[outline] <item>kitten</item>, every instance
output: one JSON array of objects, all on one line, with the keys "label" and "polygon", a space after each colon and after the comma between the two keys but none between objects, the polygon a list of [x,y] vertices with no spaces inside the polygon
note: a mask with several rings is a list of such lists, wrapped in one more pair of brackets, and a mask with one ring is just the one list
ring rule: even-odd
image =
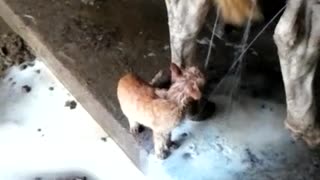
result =
[{"label": "kitten", "polygon": [[130,127],[130,132],[134,134],[138,133],[139,125],[142,125],[149,128],[153,131],[153,137],[155,153],[158,158],[165,159],[168,155],[171,136],[171,132],[181,121],[183,119],[185,110],[188,104],[193,100],[199,100],[201,97],[201,89],[205,82],[204,77],[198,68],[194,67],[191,67],[184,69],[179,68],[176,64],[171,63],[170,67],[172,83],[169,89],[162,89],[156,88],[134,74],[130,73],[121,78],[118,83],[117,94],[121,110],[128,119]]}]

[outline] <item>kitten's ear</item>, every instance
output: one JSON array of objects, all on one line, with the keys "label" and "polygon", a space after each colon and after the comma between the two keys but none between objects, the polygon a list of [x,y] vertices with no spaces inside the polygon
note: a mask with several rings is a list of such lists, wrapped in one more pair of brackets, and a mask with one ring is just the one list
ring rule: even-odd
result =
[{"label": "kitten's ear", "polygon": [[170,65],[171,77],[172,81],[174,82],[182,75],[182,71],[175,63],[171,63]]}]

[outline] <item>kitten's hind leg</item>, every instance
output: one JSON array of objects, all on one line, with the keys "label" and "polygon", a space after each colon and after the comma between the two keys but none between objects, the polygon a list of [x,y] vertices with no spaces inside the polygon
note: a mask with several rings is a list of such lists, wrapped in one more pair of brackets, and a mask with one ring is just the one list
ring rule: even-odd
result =
[{"label": "kitten's hind leg", "polygon": [[129,120],[130,132],[131,134],[135,135],[139,134],[141,125],[137,122],[132,120]]}]

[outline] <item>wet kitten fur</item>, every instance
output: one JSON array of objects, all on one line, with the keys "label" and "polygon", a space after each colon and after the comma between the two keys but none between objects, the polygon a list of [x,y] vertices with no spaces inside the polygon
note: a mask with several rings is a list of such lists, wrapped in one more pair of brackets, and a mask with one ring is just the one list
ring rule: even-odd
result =
[{"label": "wet kitten fur", "polygon": [[163,89],[155,88],[135,74],[130,73],[122,77],[119,81],[117,90],[117,94],[121,109],[123,113],[128,119],[130,127],[130,132],[134,134],[138,133],[139,125],[142,125],[153,130],[153,137],[155,153],[157,157],[163,159],[167,157],[169,150],[169,146],[171,143],[171,132],[181,121],[183,119],[186,106],[193,100],[199,100],[201,97],[201,89],[205,82],[204,77],[200,70],[195,67],[189,67],[185,69],[180,69],[176,64],[172,63],[170,67],[172,83],[169,89]]}]

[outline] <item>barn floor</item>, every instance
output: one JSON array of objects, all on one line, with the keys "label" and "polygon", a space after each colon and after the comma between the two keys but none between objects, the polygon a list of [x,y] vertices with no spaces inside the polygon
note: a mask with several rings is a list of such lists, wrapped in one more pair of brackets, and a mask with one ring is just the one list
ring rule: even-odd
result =
[{"label": "barn floor", "polygon": [[[70,179],[74,177],[92,179],[124,179],[128,178],[143,179],[142,175],[113,141],[98,125],[75,99],[52,75],[42,62],[37,60],[10,68],[6,73],[0,84],[1,115],[0,138],[0,145],[2,149],[0,167],[0,179],[14,180],[42,178],[44,180],[58,178]],[[319,157],[308,151],[302,143],[292,141],[282,122],[285,116],[285,108],[283,104],[247,96],[245,92],[236,99],[231,100],[228,96],[214,94],[211,98],[218,104],[217,115],[205,122],[192,122],[188,120],[174,131],[173,139],[182,143],[179,149],[173,152],[165,162],[154,159],[150,148],[150,154],[143,170],[150,179],[184,179],[188,180],[199,179],[309,179],[317,179],[320,175],[320,164]],[[233,81],[229,77],[224,83],[224,88],[228,88],[228,81]],[[27,66],[24,70],[20,68]]]},{"label": "barn floor", "polygon": [[[41,61],[37,59],[8,69],[3,76],[0,85],[0,99],[2,103],[0,107],[1,118],[0,145],[2,149],[0,167],[0,179],[13,180],[40,178],[44,180],[57,178],[64,179],[78,178],[97,179],[123,179],[128,178],[143,179],[144,177],[112,140],[98,125],[68,91],[53,76]],[[294,142],[282,125],[285,114],[285,105],[279,101],[253,97],[250,90],[265,89],[260,85],[269,86],[264,77],[256,74],[255,78],[248,79],[251,83],[233,99],[225,93],[237,80],[231,76],[225,77],[219,89],[209,97],[217,103],[216,115],[204,122],[192,122],[187,120],[174,131],[173,139],[181,143],[180,147],[165,161],[156,160],[152,154],[152,144],[144,144],[150,153],[142,168],[149,179],[164,179],[168,180],[185,179],[189,180],[198,179],[297,179],[317,179],[320,175],[320,163],[318,155],[309,151],[301,142]],[[284,94],[279,93],[272,96],[281,98]],[[150,143],[149,135],[145,141]],[[259,91],[255,93],[264,94]]]},{"label": "barn floor", "polygon": [[[85,177],[89,180],[120,179],[141,179],[145,178],[114,142],[98,125],[74,98],[49,71],[42,62],[37,60],[33,62],[28,62],[9,69],[0,83],[1,118],[0,133],[1,158],[0,167],[0,179],[11,180],[27,180],[36,179],[49,180],[53,179],[70,180]],[[243,180],[254,179],[289,179],[293,180],[308,179],[317,179],[320,175],[320,164],[319,157],[305,148],[304,144],[292,141],[288,133],[283,126],[283,119],[285,115],[285,108],[283,104],[247,96],[246,90],[237,98],[232,100],[227,96],[215,94],[211,97],[217,104],[216,116],[204,122],[192,122],[188,120],[174,131],[173,139],[182,144],[166,161],[158,161],[152,154],[151,144],[148,145],[150,154],[142,169],[149,179],[173,180],[183,179],[187,180],[224,179],[239,179]],[[222,88],[228,88],[228,82],[232,81],[232,78],[227,78]],[[21,67],[26,67],[22,71]]]},{"label": "barn floor", "polygon": [[[118,145],[143,173],[152,179],[171,180],[189,179],[206,180],[238,180],[262,179],[298,180],[306,179],[317,180],[320,176],[320,166],[319,153],[308,150],[301,141],[294,142],[282,125],[285,117],[284,93],[276,50],[272,38],[274,22],[249,50],[243,63],[241,83],[228,69],[239,54],[239,46],[233,46],[241,41],[242,31],[232,32],[229,39],[215,40],[214,49],[208,69],[209,81],[208,98],[217,103],[217,110],[209,120],[201,122],[192,122],[188,120],[174,131],[174,139],[180,142],[181,146],[165,161],[156,160],[152,154],[151,136],[147,131],[141,134],[138,141],[128,133],[128,123],[119,108],[115,93],[118,79],[126,72],[133,71],[148,80],[160,69],[168,66],[170,54],[168,38],[167,23],[164,1],[152,0],[110,0],[106,1],[98,0],[85,4],[78,0],[44,2],[35,0],[24,1],[16,0],[0,0],[0,14],[13,29],[29,44],[41,61],[29,66],[22,71],[18,68],[12,68],[2,81],[0,97],[2,102],[0,110],[3,115],[1,119],[0,146],[6,146],[1,150],[0,179],[26,179],[38,177],[48,177],[85,176],[89,179],[139,179],[143,177],[124,155],[114,142]],[[206,57],[211,26],[210,19],[198,38],[199,62]],[[261,30],[262,26],[255,26],[250,34],[249,41]],[[77,99],[76,109],[69,109],[76,103],[67,101]],[[229,89],[235,89],[236,94],[231,98]],[[64,86],[56,82],[46,67]],[[223,82],[220,86],[216,85],[222,78]],[[20,176],[10,176],[16,173]]]}]

